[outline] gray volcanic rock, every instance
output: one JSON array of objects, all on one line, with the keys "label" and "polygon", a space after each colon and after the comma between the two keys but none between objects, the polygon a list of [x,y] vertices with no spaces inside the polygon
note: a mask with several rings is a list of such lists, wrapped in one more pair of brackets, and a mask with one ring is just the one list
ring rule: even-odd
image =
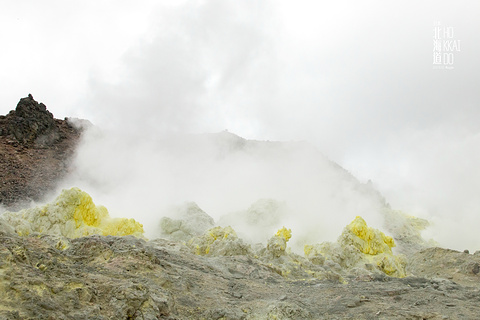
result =
[{"label": "gray volcanic rock", "polygon": [[[47,236],[21,238],[16,235],[0,231],[0,319],[211,319],[477,319],[480,312],[480,295],[478,281],[472,286],[467,287],[447,279],[429,279],[421,277],[392,278],[385,275],[371,278],[349,278],[347,283],[314,279],[286,279],[270,268],[268,264],[249,256],[200,256],[191,254],[185,246],[165,240],[146,241],[132,237],[93,236],[69,240],[69,246],[63,250],[57,244],[58,238]],[[474,255],[466,255],[466,260]]]},{"label": "gray volcanic rock", "polygon": [[459,283],[466,286],[478,286],[480,279],[479,273],[480,263],[480,254],[470,254],[467,252],[461,252],[454,250],[435,247],[419,251],[409,257],[408,268],[411,273],[433,279],[438,278],[448,279]]},{"label": "gray volcanic rock", "polygon": [[163,217],[160,222],[161,237],[177,241],[183,241],[185,242],[191,239],[192,237],[202,235],[207,230],[215,226],[214,220],[206,213],[194,202],[188,202],[172,210],[176,219],[168,217]]}]

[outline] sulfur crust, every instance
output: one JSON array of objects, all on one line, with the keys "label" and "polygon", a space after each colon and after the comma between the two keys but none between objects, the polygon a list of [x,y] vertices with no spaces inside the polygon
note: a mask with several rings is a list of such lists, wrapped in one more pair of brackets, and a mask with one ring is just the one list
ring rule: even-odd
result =
[{"label": "sulfur crust", "polygon": [[395,246],[393,238],[385,235],[383,232],[367,226],[365,221],[362,217],[358,216],[346,227],[350,232],[356,236],[356,238],[352,238],[354,247],[355,246],[363,253],[371,255],[376,255],[382,253],[392,253],[391,248]]},{"label": "sulfur crust", "polygon": [[225,256],[238,255],[247,255],[250,251],[250,246],[244,243],[237,235],[233,228],[229,226],[225,227],[218,226],[208,230],[201,236],[191,238],[186,244],[195,254],[200,255],[214,255],[212,256],[221,255]]},{"label": "sulfur crust", "polygon": [[287,229],[286,227],[283,227],[277,231],[276,236],[284,238],[287,243],[292,236],[292,232],[291,229]]},{"label": "sulfur crust", "polygon": [[107,209],[103,206],[96,206],[93,201],[90,195],[78,188],[73,188],[66,190],[62,190],[61,194],[53,202],[41,207],[37,207],[23,210],[19,212],[7,212],[3,214],[3,218],[13,226],[18,234],[22,236],[27,236],[33,233],[37,233],[64,236],[70,238],[76,238],[96,234],[103,235],[120,236],[131,235],[142,237],[144,232],[143,225],[133,219],[119,218],[111,218]]},{"label": "sulfur crust", "polygon": [[196,255],[218,256],[245,255],[258,260],[270,269],[289,279],[328,279],[346,283],[342,275],[352,272],[356,274],[369,274],[373,272],[381,272],[394,277],[405,277],[406,259],[401,255],[394,255],[391,248],[395,246],[393,239],[377,229],[368,227],[364,219],[357,216],[344,230],[336,242],[326,242],[319,244],[308,245],[304,246],[305,258],[293,253],[287,249],[287,244],[292,236],[291,230],[283,227],[276,232],[267,242],[266,246],[262,246],[253,248],[242,241],[231,227],[215,227],[206,231],[203,235],[191,238],[186,244]]},{"label": "sulfur crust", "polygon": [[339,264],[343,268],[349,269],[363,267],[368,263],[388,275],[395,277],[405,277],[406,273],[405,269],[406,265],[406,260],[404,256],[400,255],[394,255],[391,248],[396,247],[392,237],[387,236],[382,232],[374,228],[368,227],[364,219],[358,216],[348,225],[347,225],[336,243],[326,243],[311,245],[306,245],[304,248],[305,257],[314,263],[323,264],[324,261],[329,260]]}]

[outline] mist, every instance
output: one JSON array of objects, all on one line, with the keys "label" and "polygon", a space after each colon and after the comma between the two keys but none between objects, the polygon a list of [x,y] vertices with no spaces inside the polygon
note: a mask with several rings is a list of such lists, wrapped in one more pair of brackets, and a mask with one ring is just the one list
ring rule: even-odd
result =
[{"label": "mist", "polygon": [[[293,229],[293,237],[307,237],[308,241],[334,240],[344,226],[359,214],[375,227],[382,228],[382,218],[374,201],[357,190],[351,190],[350,177],[339,172],[327,159],[334,160],[364,184],[370,179],[392,207],[429,220],[431,225],[424,235],[449,248],[477,250],[480,246],[475,227],[480,224],[479,176],[480,93],[476,84],[480,82],[479,2],[438,1],[391,3],[342,1],[331,4],[278,1],[230,1],[210,0],[153,3],[123,1],[120,7],[105,1],[99,8],[92,4],[61,17],[66,28],[40,24],[34,34],[39,53],[36,60],[16,59],[15,47],[29,53],[24,43],[1,38],[8,48],[4,61],[18,61],[6,67],[2,80],[13,88],[0,94],[7,107],[14,104],[28,86],[36,98],[42,100],[57,117],[70,116],[90,119],[97,127],[88,130],[74,160],[74,172],[61,186],[78,186],[89,192],[97,203],[106,205],[113,216],[134,217],[144,224],[151,236],[159,218],[173,205],[192,200],[218,221],[223,215],[248,209],[258,199],[267,198],[285,202],[290,213],[280,222]],[[451,71],[432,69],[432,29],[435,22],[454,28],[454,37],[463,44]],[[206,134],[226,130],[246,139],[280,141],[305,141],[309,147],[286,147],[293,144],[264,144],[227,152],[218,145],[228,144]],[[104,8],[115,18],[109,23],[105,20]],[[77,48],[66,55],[59,55],[66,48]],[[17,75],[34,73],[26,80]],[[81,21],[92,21],[89,28]],[[39,61],[47,61],[45,69]]]},{"label": "mist", "polygon": [[[94,127],[86,132],[73,166],[74,172],[60,187],[76,186],[90,193],[96,203],[105,205],[114,217],[132,217],[144,224],[147,238],[153,239],[160,236],[160,219],[164,216],[174,216],[174,208],[192,200],[221,226],[231,225],[245,240],[253,243],[264,242],[283,226],[291,228],[294,233],[292,244],[297,250],[307,243],[314,243],[336,239],[346,225],[359,214],[379,228],[384,224],[379,201],[369,190],[346,171],[328,159],[313,146],[305,142],[274,142],[246,140],[227,131],[211,134],[172,134],[159,137],[134,135],[125,133],[104,131]],[[282,203],[282,215],[267,217],[258,225],[242,221],[245,211],[256,202],[261,199]],[[266,210],[263,214],[275,214],[275,211]]]}]

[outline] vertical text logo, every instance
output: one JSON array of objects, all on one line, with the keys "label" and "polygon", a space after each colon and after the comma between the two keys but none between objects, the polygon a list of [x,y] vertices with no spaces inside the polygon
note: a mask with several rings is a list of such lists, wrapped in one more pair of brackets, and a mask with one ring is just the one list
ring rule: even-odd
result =
[{"label": "vertical text logo", "polygon": [[454,63],[455,57],[454,53],[461,51],[461,41],[456,39],[454,33],[454,28],[449,26],[442,26],[439,21],[434,23],[433,28],[433,69],[454,69],[453,65]]}]

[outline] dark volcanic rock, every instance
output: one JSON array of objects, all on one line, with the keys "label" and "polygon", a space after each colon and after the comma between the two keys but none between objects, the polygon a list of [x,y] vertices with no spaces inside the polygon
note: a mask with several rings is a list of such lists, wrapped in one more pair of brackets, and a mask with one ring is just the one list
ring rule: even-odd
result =
[{"label": "dark volcanic rock", "polygon": [[69,159],[73,153],[80,136],[81,130],[73,126],[66,120],[56,120],[43,103],[39,103],[30,95],[20,100],[15,110],[10,111],[8,115],[0,117],[0,204],[12,208],[20,208],[23,201],[40,200],[67,172]]},{"label": "dark volcanic rock", "polygon": [[34,100],[30,93],[28,97],[20,99],[15,110],[10,112],[5,119],[6,125],[6,130],[2,128],[2,135],[12,135],[19,142],[24,145],[49,146],[60,139],[60,131],[56,123],[52,113],[47,110],[45,105]]}]

